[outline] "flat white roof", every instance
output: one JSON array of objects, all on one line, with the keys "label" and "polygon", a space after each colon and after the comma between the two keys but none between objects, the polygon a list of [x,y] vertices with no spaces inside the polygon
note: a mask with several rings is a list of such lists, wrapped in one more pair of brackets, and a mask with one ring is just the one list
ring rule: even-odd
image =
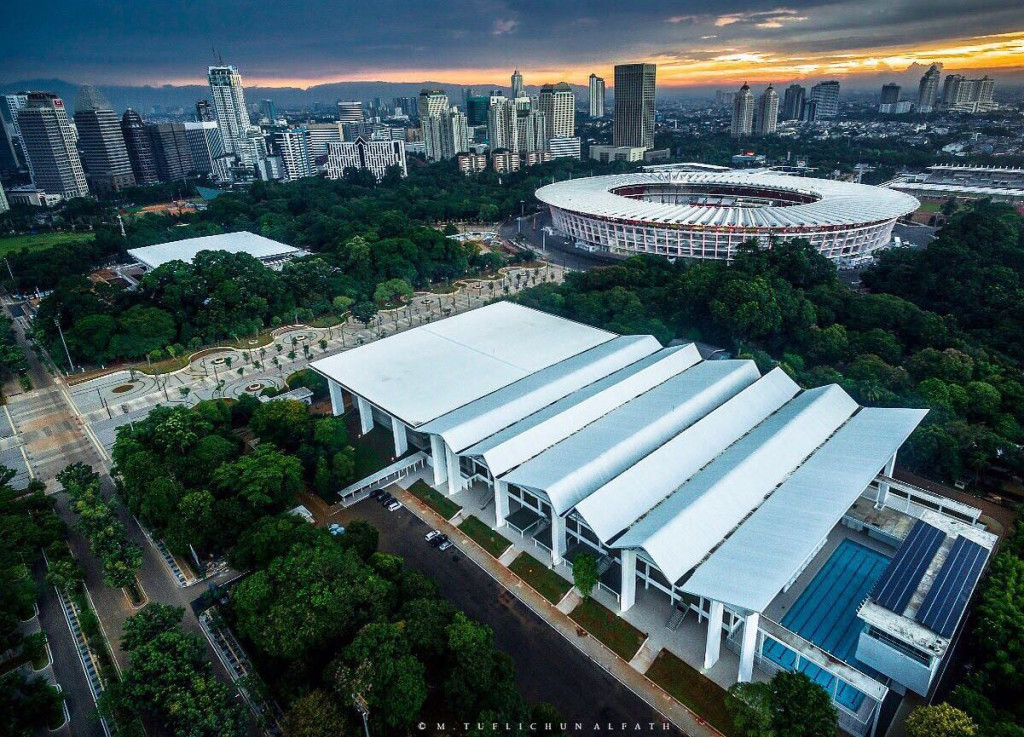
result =
[{"label": "flat white roof", "polygon": [[297,256],[302,253],[301,249],[295,248],[247,231],[192,238],[128,250],[131,256],[148,268],[154,269],[166,263],[176,260],[191,263],[197,254],[203,251],[225,251],[231,253],[246,253],[260,260],[272,260]]},{"label": "flat white roof", "polygon": [[615,334],[508,302],[499,302],[407,331],[312,363],[314,369],[414,428],[427,423],[529,376],[615,338]]}]

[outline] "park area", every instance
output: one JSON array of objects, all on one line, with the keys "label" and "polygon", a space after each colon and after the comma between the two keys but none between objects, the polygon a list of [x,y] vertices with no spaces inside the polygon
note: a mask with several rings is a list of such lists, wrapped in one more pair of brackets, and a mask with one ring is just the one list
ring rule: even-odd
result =
[{"label": "park area", "polygon": [[94,236],[90,233],[39,233],[0,237],[0,258],[10,254],[19,252],[23,249],[27,249],[31,252],[42,251],[57,245],[92,242]]}]

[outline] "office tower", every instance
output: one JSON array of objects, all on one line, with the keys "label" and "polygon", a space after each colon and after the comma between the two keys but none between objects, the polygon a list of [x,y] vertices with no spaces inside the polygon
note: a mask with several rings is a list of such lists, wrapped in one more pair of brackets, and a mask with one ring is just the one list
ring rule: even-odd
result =
[{"label": "office tower", "polygon": [[465,98],[468,125],[472,127],[474,126],[487,125],[488,121],[488,110],[490,97],[483,95],[470,95]]},{"label": "office tower", "polygon": [[812,122],[816,121],[818,117],[817,113],[818,105],[817,101],[810,99],[804,101],[801,111],[800,120],[804,122]]},{"label": "office tower", "polygon": [[76,96],[74,118],[78,136],[78,146],[90,188],[95,193],[112,192],[136,184],[118,118],[107,101],[97,89],[90,85],[83,85]]},{"label": "office tower", "polygon": [[161,181],[169,182],[185,178],[191,174],[195,168],[192,159],[183,123],[149,123],[147,127],[151,141],[153,156],[156,167],[157,175]]},{"label": "office tower", "polygon": [[935,109],[940,77],[940,66],[937,64],[932,64],[920,80],[916,112],[927,113],[931,112]]},{"label": "office tower", "polygon": [[261,116],[272,123],[276,122],[278,120],[276,106],[272,100],[268,99],[263,99],[260,103],[260,110]]},{"label": "office tower", "polygon": [[76,146],[75,133],[67,114],[63,100],[54,94],[43,92],[32,92],[27,95],[26,106],[17,111],[17,121],[34,186],[48,194],[59,195],[65,199],[88,196],[88,185]]},{"label": "office tower", "polygon": [[225,155],[224,147],[219,128],[216,122],[210,121],[184,122],[185,135],[195,173],[210,174],[214,173],[216,160]]},{"label": "office tower", "polygon": [[395,114],[398,115],[399,111],[403,114],[409,117],[416,117],[418,113],[417,111],[416,98],[404,96],[394,98],[394,102]]},{"label": "office tower", "polygon": [[371,171],[379,182],[384,177],[388,169],[393,166],[398,167],[403,177],[407,175],[405,144],[400,140],[385,140],[373,141],[360,137],[352,142],[331,143],[328,148],[327,175],[328,179],[339,179],[343,177],[346,170],[352,168]]},{"label": "office tower", "polygon": [[444,90],[438,89],[424,89],[419,93],[417,108],[417,114],[420,119],[439,114],[449,109],[450,104],[447,96]]},{"label": "office tower", "polygon": [[200,122],[215,122],[215,115],[209,100],[202,99],[195,103],[196,115],[196,120]]},{"label": "office tower", "polygon": [[27,168],[27,163],[23,148],[20,131],[17,125],[17,111],[26,106],[27,102],[27,93],[0,95],[0,132],[4,140],[0,140],[0,170],[13,172]]},{"label": "office tower", "polygon": [[516,109],[513,101],[502,95],[493,95],[489,98],[488,117],[488,142],[492,151],[502,149],[517,150],[518,144],[517,121]]},{"label": "office tower", "polygon": [[786,89],[780,111],[779,120],[799,120],[801,117],[802,110],[806,95],[806,90],[803,86],[796,84],[792,84]]},{"label": "office tower", "polygon": [[653,148],[654,138],[656,64],[636,64],[616,65],[614,71],[614,101],[613,142],[615,146],[624,146]]},{"label": "office tower", "polygon": [[280,157],[282,165],[282,174],[281,179],[285,181],[293,181],[306,177],[315,176],[316,171],[313,165],[313,158],[311,154],[309,132],[304,128],[299,127],[273,133],[273,149],[276,156]]},{"label": "office tower", "polygon": [[605,82],[603,78],[599,77],[592,73],[589,78],[589,116],[592,118],[603,118],[605,114]]},{"label": "office tower", "polygon": [[333,142],[340,142],[345,140],[343,130],[343,124],[339,122],[332,122],[328,123],[307,123],[305,127],[309,133],[311,153],[314,158],[328,155],[328,145]]},{"label": "office tower", "polygon": [[756,131],[758,135],[769,135],[775,133],[777,129],[779,102],[779,98],[777,93],[773,86],[770,84],[758,99],[756,115]]},{"label": "office tower", "polygon": [[361,123],[363,119],[362,103],[359,101],[340,101],[337,103],[338,121],[345,123]]},{"label": "office tower", "polygon": [[813,86],[811,91],[810,99],[816,102],[816,119],[833,118],[838,114],[840,83],[837,81],[824,81]]},{"label": "office tower", "polygon": [[439,161],[454,158],[458,153],[468,152],[468,128],[465,114],[456,108],[449,108],[435,115],[421,116],[421,125],[423,132],[427,158],[431,161]]},{"label": "office tower", "polygon": [[546,130],[545,135],[546,139],[557,138],[572,138],[575,133],[575,96],[571,87],[565,81],[555,84],[546,84],[541,87],[538,99],[539,110],[545,117]]},{"label": "office tower", "polygon": [[244,143],[252,127],[245,101],[241,75],[235,67],[230,66],[209,66],[208,71],[208,78],[213,100],[213,104],[226,153],[241,156]]},{"label": "office tower", "polygon": [[550,128],[546,114],[535,108],[530,108],[516,111],[517,122],[516,127],[517,140],[514,150],[519,153],[542,151],[546,149],[548,137],[547,132]]},{"label": "office tower", "polygon": [[746,82],[734,96],[730,131],[732,137],[736,138],[751,135],[753,129],[754,107],[755,109],[754,97]]},{"label": "office tower", "polygon": [[879,113],[895,113],[899,100],[901,89],[900,85],[893,83],[884,84],[881,90],[879,108]]},{"label": "office tower", "polygon": [[527,97],[523,82],[523,78],[517,67],[511,76],[511,98],[516,99]]},{"label": "office tower", "polygon": [[149,132],[144,121],[138,113],[129,107],[121,117],[121,128],[136,184],[141,185],[155,184],[159,180]]}]

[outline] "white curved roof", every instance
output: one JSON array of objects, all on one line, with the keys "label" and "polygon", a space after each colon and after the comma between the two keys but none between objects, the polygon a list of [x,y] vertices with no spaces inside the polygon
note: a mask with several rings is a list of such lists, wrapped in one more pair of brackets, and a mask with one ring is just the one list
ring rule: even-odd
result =
[{"label": "white curved roof", "polygon": [[[595,177],[564,181],[542,187],[535,192],[538,199],[552,207],[602,218],[682,225],[775,228],[793,228],[880,222],[897,218],[917,209],[919,202],[908,194],[889,189],[840,181],[791,176],[768,172],[729,171],[725,172],[653,172]],[[709,185],[755,186],[817,197],[814,202],[775,206],[697,205],[662,203],[624,197],[610,191],[622,187],[673,184],[692,186]]]}]

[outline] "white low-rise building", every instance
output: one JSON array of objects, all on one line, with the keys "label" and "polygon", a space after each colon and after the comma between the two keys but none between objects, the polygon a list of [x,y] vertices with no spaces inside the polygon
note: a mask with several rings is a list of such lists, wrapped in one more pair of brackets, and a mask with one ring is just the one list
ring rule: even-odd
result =
[{"label": "white low-rise building", "polygon": [[348,168],[371,171],[379,182],[390,167],[397,167],[403,177],[407,175],[407,169],[405,151],[406,144],[404,140],[370,140],[360,136],[351,142],[333,142],[328,144],[327,175],[329,179],[341,179]]},{"label": "white low-rise building", "polygon": [[231,253],[247,253],[263,263],[271,269],[280,269],[288,260],[308,254],[304,251],[246,231],[193,238],[127,250],[137,263],[147,270],[154,269],[172,261],[180,261],[191,264],[198,253],[205,251],[225,251]]}]

